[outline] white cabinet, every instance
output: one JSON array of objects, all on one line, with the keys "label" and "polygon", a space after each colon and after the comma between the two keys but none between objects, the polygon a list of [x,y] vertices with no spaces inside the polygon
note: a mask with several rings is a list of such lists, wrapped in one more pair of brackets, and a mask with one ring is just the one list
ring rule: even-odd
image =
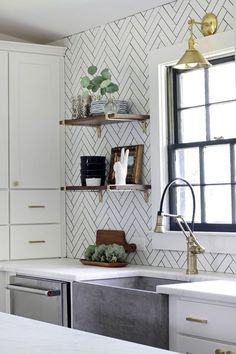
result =
[{"label": "white cabinet", "polygon": [[9,94],[10,116],[10,187],[25,188],[60,188],[60,155],[59,132],[60,108],[60,58],[56,56],[14,52],[9,54]]},{"label": "white cabinet", "polygon": [[11,226],[11,238],[10,243],[11,255],[11,259],[27,259],[38,258],[61,257],[61,243],[60,234],[61,232],[59,224],[51,225],[15,225]]},{"label": "white cabinet", "polygon": [[234,346],[230,344],[226,344],[221,342],[209,340],[201,338],[201,339],[194,337],[190,337],[182,335],[178,334],[180,335],[177,335],[177,345],[178,351],[179,353],[194,354],[198,354],[202,353],[205,354],[212,353],[210,354],[215,354],[216,350],[219,349],[225,352],[224,354],[226,354],[227,351],[231,351],[235,352],[236,348],[236,346]]},{"label": "white cabinet", "polygon": [[8,260],[9,258],[9,226],[0,226],[0,260]]},{"label": "white cabinet", "polygon": [[61,180],[61,166],[60,127],[59,122],[63,116],[63,65],[65,48],[58,47],[0,41],[0,120],[1,124],[0,137],[0,260],[12,259],[58,257],[63,256],[61,239],[63,202],[61,198],[60,186],[65,184]]},{"label": "white cabinet", "polygon": [[10,204],[11,206],[10,212],[11,220],[11,224],[24,224],[47,223],[60,223],[60,191],[56,190],[15,190],[11,192]]},{"label": "white cabinet", "polygon": [[0,162],[1,160],[0,167],[0,188],[8,188],[8,53],[0,51],[0,109]]},{"label": "white cabinet", "polygon": [[8,218],[9,212],[9,204],[8,191],[0,191],[0,225],[8,225],[9,223],[9,216]]},{"label": "white cabinet", "polygon": [[224,351],[236,351],[235,321],[236,311],[236,304],[227,304],[195,299],[182,298],[175,296],[170,296],[170,315],[169,319],[170,333],[170,348],[171,350],[186,354],[197,354],[201,353],[208,354],[214,354],[217,349],[220,349]]}]

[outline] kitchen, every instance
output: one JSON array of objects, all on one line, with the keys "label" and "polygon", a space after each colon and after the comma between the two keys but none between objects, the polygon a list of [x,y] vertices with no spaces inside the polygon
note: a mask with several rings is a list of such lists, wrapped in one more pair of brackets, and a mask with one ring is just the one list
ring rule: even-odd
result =
[{"label": "kitchen", "polygon": [[[123,14],[118,18],[101,23],[92,24],[84,30],[74,30],[63,40],[62,49],[40,48],[44,53],[58,58],[58,70],[63,71],[63,46],[67,48],[65,55],[65,93],[64,95],[63,74],[55,80],[55,86],[50,90],[57,93],[57,98],[42,97],[56,116],[52,126],[48,125],[48,116],[41,104],[34,101],[27,121],[22,120],[24,112],[20,118],[25,125],[22,130],[34,131],[35,119],[42,122],[37,133],[44,137],[46,126],[53,131],[56,121],[62,137],[65,129],[65,167],[55,176],[58,166],[53,171],[49,169],[51,180],[57,180],[56,184],[50,184],[49,178],[41,175],[45,160],[50,167],[49,152],[57,154],[61,146],[57,145],[54,152],[49,138],[45,137],[45,145],[41,147],[36,135],[31,137],[39,149],[32,158],[39,163],[33,165],[28,158],[22,161],[22,166],[30,163],[35,171],[24,185],[14,186],[6,184],[1,189],[5,198],[11,189],[11,238],[5,235],[5,252],[1,264],[3,272],[2,279],[14,272],[31,276],[70,281],[76,280],[78,271],[91,273],[82,280],[91,279],[95,276],[101,278],[115,277],[133,267],[151,267],[151,271],[160,267],[164,270],[178,269],[183,275],[186,269],[185,242],[183,235],[175,236],[177,246],[169,234],[166,240],[150,232],[154,227],[160,196],[157,189],[163,190],[165,183],[157,186],[159,176],[153,173],[152,162],[157,170],[153,156],[153,132],[152,112],[156,112],[149,89],[148,70],[149,51],[182,42],[185,49],[188,37],[187,24],[189,14],[196,19],[201,18],[206,12],[215,12],[219,18],[218,34],[229,34],[234,28],[233,6],[232,1],[226,1],[222,4],[216,1],[205,5],[204,9],[200,8],[197,1],[189,1],[187,6],[184,1],[179,1],[162,4],[152,1],[149,9],[143,8],[130,13],[128,18]],[[96,129],[88,127],[59,126],[59,121],[71,117],[71,97],[78,94],[80,87],[80,79],[90,64],[98,65],[101,69],[107,65],[120,85],[119,95],[130,101],[132,111],[144,114],[149,113],[149,99],[151,110],[151,124],[147,126],[147,134],[143,133],[141,128],[137,122],[125,124],[102,126],[101,138],[97,138]],[[142,143],[145,147],[142,176],[144,184],[152,183],[152,192],[147,203],[140,192],[121,193],[103,192],[103,201],[99,203],[99,196],[96,192],[61,191],[60,196],[62,203],[60,210],[58,200],[58,189],[63,186],[75,186],[80,184],[80,155],[106,155],[109,161],[111,148]],[[125,230],[127,242],[137,244],[137,252],[132,253],[129,257],[130,265],[123,270],[91,269],[81,265],[79,261],[88,245],[95,243],[97,229]],[[234,235],[229,233],[225,236],[228,242],[222,242],[219,235],[214,236],[215,243],[198,235],[199,240],[206,248],[205,254],[199,256],[198,268],[202,273],[209,272],[212,277],[216,276],[233,279],[235,274]],[[43,205],[38,190],[50,191],[47,198],[52,203],[46,208],[30,208],[26,210],[32,215],[37,210],[40,214],[29,221],[29,214],[19,213],[24,196],[19,197],[20,193],[26,190],[34,190],[35,201],[31,201],[30,205]],[[63,271],[56,270],[46,259],[67,256],[71,269],[71,278],[63,275]],[[39,49],[23,42],[17,46],[2,43],[2,50],[40,53]],[[12,156],[10,169],[12,175],[19,159],[27,155],[26,150],[18,151],[18,146],[11,146],[10,155]],[[29,243],[28,241],[43,241],[45,237],[42,233],[43,228],[51,234],[46,243]],[[10,92],[13,98],[17,96],[18,88],[12,76],[13,85]],[[25,96],[31,94],[30,82],[24,82]],[[12,110],[15,104],[9,113],[13,115],[11,122],[17,121],[17,111]],[[14,141],[19,131],[24,140],[23,132],[18,129],[12,131]],[[3,228],[9,229],[9,215],[6,215],[7,221],[3,221]],[[45,261],[23,261],[32,258],[45,258]],[[55,114],[56,103],[52,99],[59,100],[61,105]],[[11,183],[18,182],[19,176],[12,176]],[[13,72],[16,68],[16,59],[12,57]],[[2,306],[9,306],[5,300],[1,298]],[[21,238],[26,240],[24,248],[20,242]],[[66,206],[63,217],[63,201],[64,197]],[[38,40],[27,39],[32,42],[43,43]],[[65,109],[63,105],[63,99],[58,98],[65,96]],[[48,45],[53,39],[42,42]],[[58,142],[58,136],[54,135],[54,139]],[[198,34],[200,44],[201,34]]]}]

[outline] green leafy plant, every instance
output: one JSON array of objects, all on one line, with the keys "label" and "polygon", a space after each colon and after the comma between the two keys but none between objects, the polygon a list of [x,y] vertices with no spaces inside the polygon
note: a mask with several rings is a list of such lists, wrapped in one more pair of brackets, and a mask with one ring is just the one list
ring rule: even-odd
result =
[{"label": "green leafy plant", "polygon": [[106,249],[105,254],[107,262],[125,262],[127,255],[125,251],[123,246],[122,245],[114,244],[110,244],[112,245],[108,245]]},{"label": "green leafy plant", "polygon": [[92,93],[96,93],[99,89],[100,91],[101,96],[103,96],[107,94],[111,94],[117,92],[119,89],[118,85],[112,82],[111,79],[111,75],[110,70],[106,68],[102,70],[100,74],[99,74],[95,76],[95,74],[97,74],[98,70],[96,66],[92,65],[87,70],[88,74],[93,77],[86,76],[82,77],[80,81],[83,89],[88,91]]},{"label": "green leafy plant", "polygon": [[85,259],[88,260],[92,260],[92,257],[95,251],[96,245],[89,245],[86,250],[85,253]]},{"label": "green leafy plant", "polygon": [[126,253],[124,248],[122,245],[114,244],[104,245],[106,244],[102,244],[97,246],[95,245],[89,245],[84,254],[86,260],[100,262],[116,263],[117,262],[125,262],[127,257],[127,253]]}]

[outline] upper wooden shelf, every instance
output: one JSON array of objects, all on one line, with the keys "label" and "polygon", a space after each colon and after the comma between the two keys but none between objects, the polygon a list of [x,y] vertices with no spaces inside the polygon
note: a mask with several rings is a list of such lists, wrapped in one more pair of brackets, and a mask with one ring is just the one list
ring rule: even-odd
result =
[{"label": "upper wooden shelf", "polygon": [[99,186],[66,186],[61,188],[61,190],[70,191],[101,191],[106,190],[115,191],[113,190],[122,191],[145,191],[149,189],[151,189],[151,185],[135,184],[117,185],[109,184],[111,185]]},{"label": "upper wooden shelf", "polygon": [[90,116],[86,118],[71,119],[67,119],[63,121],[60,121],[60,124],[70,125],[87,126],[92,126],[94,127],[103,125],[107,124],[118,123],[127,122],[138,121],[140,122],[148,120],[150,117],[149,115],[135,114],[131,114],[107,113],[109,114],[96,115]]},{"label": "upper wooden shelf", "polygon": [[61,125],[80,126],[85,126],[96,127],[97,129],[97,134],[100,138],[101,134],[101,126],[104,125],[118,123],[130,122],[137,121],[142,123],[143,130],[146,131],[147,122],[146,121],[151,118],[150,117],[149,115],[135,114],[126,114],[112,113],[108,113],[106,114],[102,114],[90,116],[86,118],[71,119],[67,119],[59,122]]}]

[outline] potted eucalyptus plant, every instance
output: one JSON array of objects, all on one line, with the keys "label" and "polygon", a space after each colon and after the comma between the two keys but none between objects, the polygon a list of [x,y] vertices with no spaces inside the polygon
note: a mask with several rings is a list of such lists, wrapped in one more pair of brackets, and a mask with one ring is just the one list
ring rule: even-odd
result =
[{"label": "potted eucalyptus plant", "polygon": [[[112,95],[119,90],[118,85],[111,80],[111,74],[108,68],[103,69],[99,74],[96,65],[92,65],[88,67],[87,71],[90,76],[86,75],[81,78],[81,85],[85,92],[91,95],[92,99],[91,106],[91,113],[94,114],[113,112],[118,112],[119,108],[119,102],[122,102],[122,107],[124,110],[125,101],[117,101],[119,100],[114,101]],[[98,97],[106,97],[106,99],[94,99],[96,96],[96,92]]]}]

